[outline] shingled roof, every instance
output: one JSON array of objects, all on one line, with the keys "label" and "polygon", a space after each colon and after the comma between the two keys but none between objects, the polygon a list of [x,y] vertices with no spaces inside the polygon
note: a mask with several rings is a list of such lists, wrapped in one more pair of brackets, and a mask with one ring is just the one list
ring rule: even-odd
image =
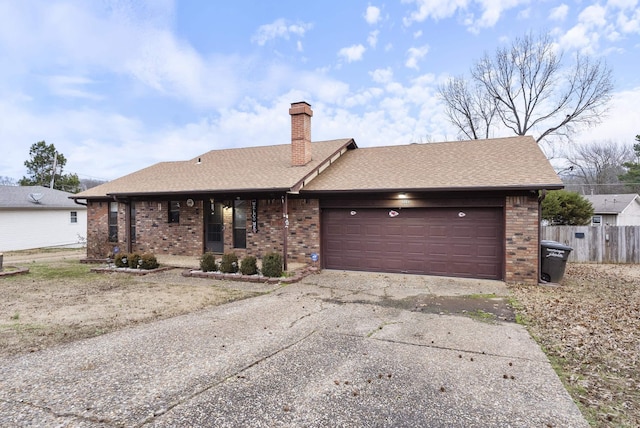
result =
[{"label": "shingled roof", "polygon": [[637,194],[608,194],[604,195],[586,195],[584,196],[593,206],[595,214],[621,214],[635,199],[640,204],[640,196]]},{"label": "shingled roof", "polygon": [[521,189],[560,189],[564,185],[532,137],[520,136],[494,139],[363,148],[349,151],[301,191],[305,192],[364,192],[401,190],[432,191]]},{"label": "shingled roof", "polygon": [[68,198],[76,195],[70,193],[41,186],[0,186],[0,209],[16,209],[39,210],[65,209],[82,210],[87,208],[73,202]]},{"label": "shingled roof", "polygon": [[297,190],[307,176],[312,175],[330,161],[349,148],[356,148],[355,142],[351,139],[341,139],[312,143],[312,160],[304,166],[292,166],[290,161],[291,157],[291,144],[232,149],[214,150],[187,161],[162,162],[77,194],[72,197],[82,199],[100,198],[112,195],[131,196],[191,193],[288,191]]}]

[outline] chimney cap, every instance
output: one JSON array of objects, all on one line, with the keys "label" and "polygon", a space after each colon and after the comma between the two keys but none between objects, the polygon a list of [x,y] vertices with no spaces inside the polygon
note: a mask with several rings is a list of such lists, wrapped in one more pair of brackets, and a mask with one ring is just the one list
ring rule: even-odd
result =
[{"label": "chimney cap", "polygon": [[303,104],[305,104],[310,107],[312,106],[307,102],[305,101],[300,101],[298,102],[291,103],[291,105],[292,107],[296,105]]}]

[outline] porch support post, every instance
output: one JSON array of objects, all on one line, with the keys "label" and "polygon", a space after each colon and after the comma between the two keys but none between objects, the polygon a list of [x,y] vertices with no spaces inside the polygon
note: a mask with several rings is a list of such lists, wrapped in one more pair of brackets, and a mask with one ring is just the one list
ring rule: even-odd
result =
[{"label": "porch support post", "polygon": [[283,267],[284,271],[287,271],[288,267],[287,257],[288,253],[288,230],[289,226],[288,209],[288,196],[286,192],[282,197],[283,213]]},{"label": "porch support post", "polygon": [[124,200],[125,206],[125,239],[127,243],[126,245],[128,254],[132,253],[131,225],[131,200]]}]

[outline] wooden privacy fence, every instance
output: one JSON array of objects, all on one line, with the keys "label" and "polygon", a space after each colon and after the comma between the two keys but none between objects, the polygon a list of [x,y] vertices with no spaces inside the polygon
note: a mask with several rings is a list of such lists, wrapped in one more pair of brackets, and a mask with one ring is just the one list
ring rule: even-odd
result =
[{"label": "wooden privacy fence", "polygon": [[542,226],[541,231],[541,239],[556,241],[574,248],[567,261],[580,262],[617,263],[640,263],[640,226]]}]

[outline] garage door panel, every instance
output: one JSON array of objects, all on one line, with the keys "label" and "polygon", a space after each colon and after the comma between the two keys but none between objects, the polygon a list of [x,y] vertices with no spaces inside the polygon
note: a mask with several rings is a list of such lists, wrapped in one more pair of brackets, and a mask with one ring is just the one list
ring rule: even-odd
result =
[{"label": "garage door panel", "polygon": [[503,274],[504,239],[502,223],[502,208],[469,208],[461,209],[443,208],[439,209],[408,209],[398,210],[398,216],[390,217],[388,209],[361,209],[356,211],[356,215],[351,215],[351,209],[324,209],[322,215],[322,238],[323,264],[324,268],[432,274],[437,275],[501,279]]}]

